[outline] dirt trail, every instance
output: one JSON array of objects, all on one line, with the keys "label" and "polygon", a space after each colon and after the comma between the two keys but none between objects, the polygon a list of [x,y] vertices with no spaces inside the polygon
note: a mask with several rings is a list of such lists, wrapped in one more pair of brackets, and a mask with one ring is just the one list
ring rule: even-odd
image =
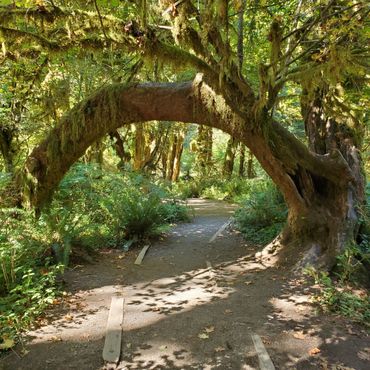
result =
[{"label": "dirt trail", "polygon": [[[27,354],[18,357],[13,353],[0,362],[0,369],[62,370],[66,369],[93,370],[103,368],[102,353],[107,318],[112,295],[125,296],[124,325],[120,369],[259,369],[258,360],[251,337],[252,332],[260,335],[277,369],[369,369],[370,342],[368,336],[361,328],[335,317],[317,316],[308,299],[304,282],[293,278],[289,273],[273,265],[265,266],[255,260],[256,247],[250,246],[235,231],[225,231],[212,243],[207,242],[228,219],[235,208],[222,202],[190,200],[195,216],[191,223],[180,224],[167,236],[149,249],[142,266],[133,265],[139,249],[125,253],[114,251],[102,251],[97,263],[75,268],[66,274],[66,289],[73,295],[67,296],[63,304],[49,313],[50,323],[28,334]],[[315,347],[321,351],[314,355],[309,353]],[[212,268],[207,267],[207,261],[211,263]]]}]

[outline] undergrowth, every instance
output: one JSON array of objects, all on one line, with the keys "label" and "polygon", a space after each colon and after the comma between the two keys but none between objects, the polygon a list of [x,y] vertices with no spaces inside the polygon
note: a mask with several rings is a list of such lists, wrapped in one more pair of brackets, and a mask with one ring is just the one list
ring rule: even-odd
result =
[{"label": "undergrowth", "polygon": [[[122,248],[129,239],[139,241],[156,236],[167,229],[169,224],[190,219],[187,207],[176,199],[163,187],[156,185],[142,175],[103,171],[98,166],[91,164],[76,164],[64,177],[49,206],[43,210],[37,219],[31,211],[10,208],[0,208],[0,350],[9,348],[24,330],[30,327],[36,318],[42,314],[47,306],[53,303],[60,292],[60,288],[57,283],[57,277],[75,256],[74,251],[83,249],[88,254],[100,248]],[[8,180],[3,176],[0,185],[5,186]]]},{"label": "undergrowth", "polygon": [[240,207],[235,214],[236,226],[243,234],[247,241],[254,243],[263,245],[268,243],[276,237],[283,227],[285,223],[287,215],[287,208],[285,203],[283,197],[274,184],[269,180],[258,180],[250,183],[250,191],[240,202]]},{"label": "undergrowth", "polygon": [[[313,296],[313,300],[323,312],[329,312],[341,315],[347,317],[364,325],[370,328],[370,298],[368,294],[368,287],[362,285],[363,281],[363,273],[368,277],[368,271],[359,271],[364,269],[364,265],[354,256],[359,252],[357,247],[348,248],[345,253],[338,257],[338,270],[332,274],[325,272],[319,272],[313,269],[307,269],[306,273],[313,278],[319,289]],[[355,265],[353,260],[356,259]],[[350,254],[352,257],[348,258]]]},{"label": "undergrowth", "polygon": [[56,280],[58,273],[62,271],[62,266],[54,263],[51,258],[49,247],[50,239],[50,232],[41,219],[37,220],[30,212],[17,209],[0,209],[0,349],[9,347],[24,329],[30,327],[35,319],[40,316],[46,307],[53,302],[59,292]]},{"label": "undergrowth", "polygon": [[250,180],[238,177],[228,180],[218,177],[208,177],[204,178],[199,178],[188,180],[182,180],[172,185],[172,193],[183,199],[190,198],[200,198],[218,200],[223,200],[235,202],[239,202],[243,197],[247,195],[253,187],[254,180]]}]

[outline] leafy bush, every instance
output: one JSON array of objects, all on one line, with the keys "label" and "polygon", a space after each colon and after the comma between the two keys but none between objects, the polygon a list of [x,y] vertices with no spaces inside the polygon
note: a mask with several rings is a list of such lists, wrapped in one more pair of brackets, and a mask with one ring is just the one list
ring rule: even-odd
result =
[{"label": "leafy bush", "polygon": [[202,190],[202,186],[201,182],[197,180],[192,179],[190,180],[183,180],[178,182],[174,184],[173,185],[171,190],[174,195],[182,199],[193,198],[199,198],[201,195]]},{"label": "leafy bush", "polygon": [[155,235],[164,224],[187,219],[187,209],[172,199],[165,188],[151,182],[142,175],[134,174],[125,174],[102,171],[98,166],[90,164],[77,164],[69,172],[62,181],[51,205],[43,216],[47,224],[54,229],[53,238],[53,245],[58,245],[63,263],[67,262],[67,255],[72,245],[77,244],[94,249],[102,246],[115,247],[121,246],[125,241],[134,237],[143,238]]},{"label": "leafy bush", "polygon": [[94,165],[77,164],[67,173],[55,194],[51,203],[37,220],[29,211],[14,209],[0,209],[0,338],[11,338],[26,328],[42,313],[46,306],[54,301],[57,294],[56,276],[69,262],[70,255],[76,245],[91,249],[102,247],[119,247],[129,238],[145,238],[158,234],[166,224],[188,219],[188,209],[171,197],[165,188],[152,183],[143,176],[135,174],[126,174],[106,172]]},{"label": "leafy bush", "polygon": [[336,281],[326,272],[318,272],[313,269],[307,269],[306,273],[314,278],[316,284],[318,284],[320,288],[319,292],[314,295],[314,300],[324,312],[330,312],[339,314],[348,317],[353,320],[360,322],[370,328],[370,299],[368,295],[365,291],[359,291],[347,284],[344,278]]},{"label": "leafy bush", "polygon": [[172,223],[184,221],[185,222],[190,220],[188,208],[184,205],[180,203],[175,199],[171,199],[167,201],[166,201],[161,204],[161,216],[165,222]]},{"label": "leafy bush", "polygon": [[49,244],[49,234],[43,222],[35,219],[31,213],[17,209],[0,209],[0,339],[13,338],[31,324],[34,319],[41,314],[45,307],[53,301],[57,294],[56,279],[57,273],[61,270],[61,266],[55,266],[51,264]]},{"label": "leafy bush", "polygon": [[207,199],[224,200],[226,199],[228,195],[226,191],[219,186],[215,185],[211,185],[210,187],[207,187],[201,191],[201,197]]},{"label": "leafy bush", "polygon": [[235,178],[228,180],[217,177],[208,177],[208,178],[184,180],[174,184],[172,190],[175,195],[181,197],[182,199],[191,198],[199,198],[235,201],[237,202],[248,194],[251,186],[250,183],[255,181],[241,178]]},{"label": "leafy bush", "polygon": [[60,293],[55,279],[62,268],[61,265],[49,265],[47,264],[42,267],[37,265],[27,269],[22,266],[18,266],[17,273],[20,277],[18,283],[4,296],[0,296],[0,341],[9,338],[14,338],[22,333],[26,329],[32,325],[35,319],[42,315],[45,309],[52,304]]},{"label": "leafy bush", "polygon": [[0,172],[0,190],[6,187],[6,184],[7,186],[11,178],[11,174],[7,173]]},{"label": "leafy bush", "polygon": [[242,232],[246,239],[252,242],[260,244],[265,244],[271,241],[282,229],[286,220],[287,214],[287,210],[285,202],[281,194],[272,182],[268,180],[256,180],[250,183],[250,190],[248,194],[241,203],[241,208],[236,211],[235,216],[237,227]]}]

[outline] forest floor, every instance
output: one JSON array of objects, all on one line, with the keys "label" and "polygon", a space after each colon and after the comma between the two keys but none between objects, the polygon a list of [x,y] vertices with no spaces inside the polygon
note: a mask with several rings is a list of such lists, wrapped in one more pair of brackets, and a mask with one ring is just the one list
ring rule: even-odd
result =
[{"label": "forest floor", "polygon": [[126,253],[114,250],[102,250],[95,263],[72,267],[65,275],[67,293],[61,304],[50,310],[38,329],[29,332],[24,344],[1,360],[0,369],[60,370],[69,369],[87,370],[104,369],[102,354],[107,319],[112,295],[123,296],[125,300],[121,360],[118,369],[259,369],[258,358],[250,334],[255,333],[261,337],[276,369],[370,369],[370,339],[364,328],[338,317],[318,314],[310,302],[311,289],[302,278],[295,277],[287,270],[275,266],[273,261],[268,265],[259,263],[254,256],[258,248],[247,244],[238,232],[226,230],[210,244],[210,239],[232,214],[235,207],[222,202],[190,200],[195,216],[190,223],[179,224],[164,238],[151,246],[141,266],[133,265],[139,250],[135,249]]}]

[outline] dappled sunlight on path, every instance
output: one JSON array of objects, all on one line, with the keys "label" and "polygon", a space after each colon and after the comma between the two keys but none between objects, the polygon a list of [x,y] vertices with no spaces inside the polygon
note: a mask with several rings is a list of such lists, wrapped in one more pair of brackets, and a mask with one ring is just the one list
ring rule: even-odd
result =
[{"label": "dappled sunlight on path", "polygon": [[[337,327],[334,319],[316,315],[308,298],[309,288],[303,279],[294,277],[287,271],[276,265],[272,258],[264,264],[255,258],[256,248],[245,242],[237,232],[226,229],[210,244],[210,239],[229,218],[234,207],[220,202],[193,200],[189,203],[196,208],[193,222],[178,225],[162,240],[151,246],[141,266],[133,265],[139,250],[127,252],[105,250],[100,254],[98,263],[71,269],[65,276],[69,293],[58,307],[48,313],[50,323],[28,333],[30,340],[27,346],[28,353],[22,355],[21,348],[15,350],[22,356],[11,354],[0,363],[0,370],[63,370],[67,369],[86,370],[103,369],[102,350],[111,297],[120,296],[125,299],[121,359],[118,369],[172,370],[189,369],[249,370],[258,369],[258,361],[250,333],[259,333],[277,369],[319,369],[328,364],[352,363],[354,369],[364,370],[368,368],[366,362],[356,357],[359,350],[365,351],[368,338],[365,334],[353,335],[344,327]],[[331,370],[344,368],[326,366]],[[320,351],[310,354],[313,349]]]}]

